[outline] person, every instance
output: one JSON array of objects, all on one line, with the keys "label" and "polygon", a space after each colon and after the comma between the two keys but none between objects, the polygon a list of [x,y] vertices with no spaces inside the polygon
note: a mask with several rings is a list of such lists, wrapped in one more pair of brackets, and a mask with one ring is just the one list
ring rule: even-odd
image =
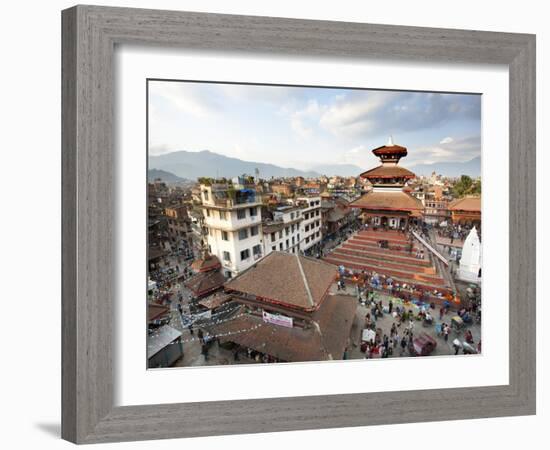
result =
[{"label": "person", "polygon": [[201,343],[202,345],[204,342],[203,336],[204,337],[203,333],[201,329],[199,329],[198,332],[198,336],[199,340]]},{"label": "person", "polygon": [[446,343],[448,340],[449,335],[450,331],[450,327],[449,326],[445,324],[443,329],[444,339]]},{"label": "person", "polygon": [[391,299],[390,298],[389,305],[389,312],[391,315],[393,308],[393,303]]},{"label": "person", "polygon": [[205,357],[204,358],[206,362],[208,359],[208,346],[206,344],[202,344],[201,350],[201,354]]},{"label": "person", "polygon": [[405,336],[404,335],[401,341],[401,355],[402,357],[405,351],[406,346],[407,348],[407,340]]},{"label": "person", "polygon": [[455,351],[455,355],[458,355],[458,353],[460,349],[460,341],[457,339],[456,338],[453,342],[453,347]]}]

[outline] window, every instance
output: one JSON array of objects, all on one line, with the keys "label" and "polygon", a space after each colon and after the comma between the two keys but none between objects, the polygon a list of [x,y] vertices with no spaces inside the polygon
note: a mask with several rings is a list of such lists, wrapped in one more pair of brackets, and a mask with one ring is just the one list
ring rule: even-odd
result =
[{"label": "window", "polygon": [[283,230],[279,231],[279,239],[283,237],[283,232],[281,231]]},{"label": "window", "polygon": [[305,231],[308,232],[310,227],[310,225],[308,225],[305,227]]},{"label": "window", "polygon": [[250,228],[250,234],[251,236],[255,236],[258,235],[258,226],[254,226]]},{"label": "window", "polygon": [[221,232],[222,240],[227,241],[229,241],[228,233],[225,231],[223,231]]},{"label": "window", "polygon": [[241,250],[240,255],[241,261],[248,259],[250,257],[250,253],[249,249],[246,249],[242,251]]},{"label": "window", "polygon": [[244,219],[245,219],[246,215],[246,210],[244,209],[240,209],[238,210],[237,211],[237,217],[239,220]]},{"label": "window", "polygon": [[309,203],[310,207],[312,207],[316,204],[313,202],[311,202]]},{"label": "window", "polygon": [[305,242],[306,244],[309,243],[309,237],[306,237]]},{"label": "window", "polygon": [[207,217],[210,217],[210,210],[208,209],[206,209],[206,213]]},{"label": "window", "polygon": [[229,252],[225,251],[223,251],[223,260],[229,262],[231,261],[231,256]]},{"label": "window", "polygon": [[271,234],[271,240],[273,243],[276,239],[276,234],[277,233],[273,232]]},{"label": "window", "polygon": [[272,251],[276,251],[276,246],[272,246],[271,249]]},{"label": "window", "polygon": [[246,229],[242,229],[238,231],[239,240],[243,240],[247,238],[248,238],[248,230]]},{"label": "window", "polygon": [[309,214],[308,213],[304,214],[305,221],[306,220],[310,219],[309,218]]},{"label": "window", "polygon": [[219,211],[219,215],[221,220],[226,220],[226,212],[224,211]]},{"label": "window", "polygon": [[253,247],[253,253],[254,257],[262,256],[261,255],[261,245],[259,244]]},{"label": "window", "polygon": [[318,232],[316,232],[316,237],[319,237],[320,233]]},{"label": "window", "polygon": [[250,214],[251,217],[255,217],[257,214],[257,208],[255,207],[251,208],[249,208]]},{"label": "window", "polygon": [[295,229],[295,224],[293,224],[291,228],[292,233],[294,233]]},{"label": "window", "polygon": [[297,211],[296,213],[296,217],[299,217],[300,215],[300,211]]},{"label": "window", "polygon": [[300,234],[297,234],[297,240],[299,243],[300,239]]},{"label": "window", "polygon": [[286,227],[285,229],[285,233],[288,237],[289,234],[289,230],[290,232],[289,227]]},{"label": "window", "polygon": [[293,212],[290,214],[291,220],[293,220],[295,216],[294,212]]},{"label": "window", "polygon": [[284,250],[283,249],[283,243],[280,243],[279,246],[280,251]]},{"label": "window", "polygon": [[295,238],[293,235],[292,240],[292,245],[296,244],[295,243]]},{"label": "window", "polygon": [[204,198],[207,202],[209,199],[209,193],[206,189],[204,192],[203,190]]}]

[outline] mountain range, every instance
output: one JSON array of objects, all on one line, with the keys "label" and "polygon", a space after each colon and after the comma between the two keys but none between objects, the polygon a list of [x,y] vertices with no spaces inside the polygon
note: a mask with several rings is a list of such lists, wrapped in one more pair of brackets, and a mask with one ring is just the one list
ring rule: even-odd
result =
[{"label": "mountain range", "polygon": [[[317,165],[308,170],[302,170],[278,166],[273,164],[247,161],[218,154],[207,150],[197,152],[179,151],[149,157],[149,180],[160,178],[167,182],[178,182],[182,179],[195,180],[199,177],[222,177],[229,178],[241,175],[254,175],[257,168],[261,178],[265,179],[283,177],[292,177],[301,176],[307,178],[323,175],[357,176],[366,169],[352,164],[329,164]],[[479,157],[466,162],[445,162],[430,164],[418,164],[409,168],[418,175],[429,175],[433,172],[446,176],[455,177],[465,174],[475,177],[479,176],[481,171],[481,161]]]},{"label": "mountain range", "polygon": [[348,164],[320,165],[308,170],[303,170],[288,168],[266,163],[247,161],[218,154],[210,151],[206,150],[198,152],[178,151],[156,156],[149,156],[149,168],[166,171],[182,178],[193,179],[200,177],[224,177],[229,178],[245,174],[254,175],[257,168],[261,177],[267,179],[274,177],[292,177],[301,176],[306,178],[327,175],[357,176],[362,171],[360,167]]},{"label": "mountain range", "polygon": [[158,179],[166,183],[179,183],[187,180],[178,176],[168,171],[157,169],[148,169],[148,181],[151,182]]}]

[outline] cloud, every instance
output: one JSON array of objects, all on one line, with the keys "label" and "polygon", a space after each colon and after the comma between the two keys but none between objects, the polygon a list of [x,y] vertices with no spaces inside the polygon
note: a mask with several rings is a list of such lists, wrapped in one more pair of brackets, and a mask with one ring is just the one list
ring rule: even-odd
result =
[{"label": "cloud", "polygon": [[404,132],[436,127],[453,120],[462,119],[480,119],[480,103],[479,96],[427,93],[405,92],[352,91],[349,95],[337,99],[327,109],[320,119],[320,125],[336,136],[365,137],[379,133],[390,133]]},{"label": "cloud", "polygon": [[217,113],[222,109],[222,105],[217,96],[212,95],[212,90],[209,85],[193,83],[175,82],[150,82],[149,89],[149,93],[151,100],[151,104],[155,106],[155,110],[157,114],[163,112],[169,115],[169,109],[173,108],[181,112],[200,118],[205,118]]},{"label": "cloud", "polygon": [[447,137],[443,138],[439,143],[442,144],[449,144],[453,142],[455,140],[451,137]]},{"label": "cloud", "polygon": [[301,137],[303,138],[312,136],[318,127],[318,122],[322,112],[322,108],[317,100],[310,100],[304,108],[295,111],[290,114],[290,122],[292,130]]},{"label": "cloud", "polygon": [[477,135],[457,139],[453,139],[443,143],[444,139],[438,144],[409,149],[409,153],[406,161],[402,161],[406,165],[412,167],[418,164],[427,164],[439,162],[465,162],[481,155],[481,137]]}]

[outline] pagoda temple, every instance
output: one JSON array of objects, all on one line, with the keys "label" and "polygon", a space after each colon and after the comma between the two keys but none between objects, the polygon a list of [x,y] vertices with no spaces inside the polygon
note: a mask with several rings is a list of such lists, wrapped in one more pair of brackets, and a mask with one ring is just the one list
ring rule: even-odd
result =
[{"label": "pagoda temple", "polygon": [[399,165],[400,158],[407,156],[407,148],[394,144],[391,137],[386,145],[376,148],[371,152],[381,160],[381,165],[362,173],[360,177],[367,179],[372,185],[372,190],[350,204],[351,207],[360,208],[362,213],[363,222],[385,229],[406,230],[411,223],[416,224],[421,217],[424,208],[420,201],[405,191],[405,186],[408,180],[415,178],[415,174]]}]

